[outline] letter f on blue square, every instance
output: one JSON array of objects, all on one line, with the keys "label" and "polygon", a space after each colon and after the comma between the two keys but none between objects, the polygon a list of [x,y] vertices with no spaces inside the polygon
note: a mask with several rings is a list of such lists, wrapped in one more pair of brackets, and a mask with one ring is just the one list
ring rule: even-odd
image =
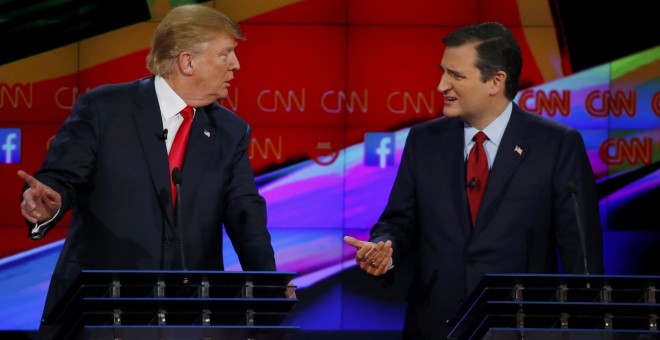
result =
[{"label": "letter f on blue square", "polygon": [[16,128],[0,128],[0,164],[14,164],[20,162],[20,149],[21,133],[20,129]]},{"label": "letter f on blue square", "polygon": [[367,132],[365,135],[365,166],[377,166],[381,168],[385,168],[394,165],[395,143],[395,134],[391,132]]}]

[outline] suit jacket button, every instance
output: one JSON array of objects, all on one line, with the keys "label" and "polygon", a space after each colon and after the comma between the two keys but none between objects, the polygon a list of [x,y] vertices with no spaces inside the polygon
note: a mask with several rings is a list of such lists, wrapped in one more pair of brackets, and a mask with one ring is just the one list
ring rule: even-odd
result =
[{"label": "suit jacket button", "polygon": [[475,262],[473,257],[470,257],[466,259],[466,263],[468,266],[472,266],[474,263]]}]

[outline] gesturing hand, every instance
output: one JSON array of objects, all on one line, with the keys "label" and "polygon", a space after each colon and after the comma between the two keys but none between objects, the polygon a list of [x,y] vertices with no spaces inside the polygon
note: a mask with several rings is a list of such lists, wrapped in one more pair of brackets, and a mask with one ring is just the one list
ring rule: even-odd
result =
[{"label": "gesturing hand", "polygon": [[23,200],[21,204],[21,211],[24,218],[32,223],[44,222],[50,220],[58,211],[61,207],[61,195],[32,176],[21,170],[20,169],[17,173],[19,177],[27,183],[29,187],[23,194]]},{"label": "gesturing hand", "polygon": [[391,241],[382,242],[382,241],[375,244],[371,242],[362,241],[350,236],[345,236],[344,241],[357,249],[356,260],[361,269],[372,275],[377,276],[385,274],[390,268],[392,264],[392,258],[393,250]]}]

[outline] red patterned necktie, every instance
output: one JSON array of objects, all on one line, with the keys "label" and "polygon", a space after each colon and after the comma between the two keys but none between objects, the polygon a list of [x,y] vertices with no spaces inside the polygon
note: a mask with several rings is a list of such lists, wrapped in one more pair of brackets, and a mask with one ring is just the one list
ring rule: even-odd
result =
[{"label": "red patterned necktie", "polygon": [[[177,168],[182,169],[182,164],[185,154],[186,146],[192,123],[193,113],[194,111],[192,107],[186,106],[180,113],[183,118],[183,121],[178,130],[174,139],[169,155],[169,163],[170,177],[172,174],[172,169]],[[176,187],[171,179],[172,193],[172,197],[173,203],[176,203]]]},{"label": "red patterned necktie", "polygon": [[469,154],[467,168],[467,183],[466,187],[470,210],[472,223],[474,225],[476,221],[477,213],[478,213],[488,178],[488,162],[483,143],[488,137],[480,130],[473,138],[476,142]]}]

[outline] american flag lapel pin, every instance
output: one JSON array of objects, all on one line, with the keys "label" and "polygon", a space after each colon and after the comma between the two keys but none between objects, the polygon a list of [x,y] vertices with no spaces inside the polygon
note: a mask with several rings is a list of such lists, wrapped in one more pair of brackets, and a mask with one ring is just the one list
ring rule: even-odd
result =
[{"label": "american flag lapel pin", "polygon": [[203,133],[204,133],[204,135],[208,138],[210,138],[210,134],[211,135],[209,131],[205,129]]},{"label": "american flag lapel pin", "polygon": [[514,150],[518,155],[522,155],[523,150],[518,146],[516,145],[514,149]]}]

